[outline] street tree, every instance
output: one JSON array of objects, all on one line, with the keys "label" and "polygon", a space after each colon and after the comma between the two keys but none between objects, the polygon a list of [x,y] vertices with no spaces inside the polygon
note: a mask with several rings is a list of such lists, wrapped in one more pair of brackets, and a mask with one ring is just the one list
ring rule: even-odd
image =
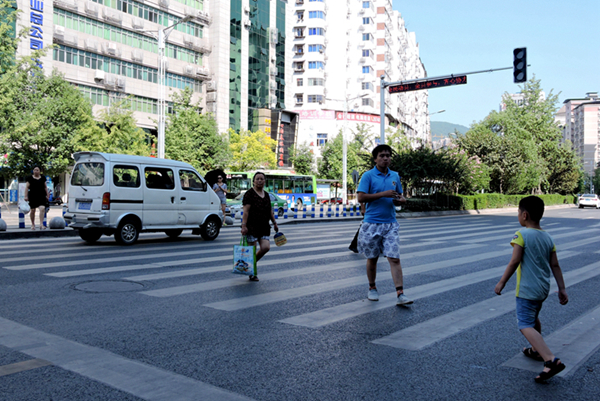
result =
[{"label": "street tree", "polygon": [[276,158],[275,149],[277,142],[262,131],[251,132],[246,130],[242,130],[238,133],[229,128],[229,147],[232,153],[232,157],[229,168],[233,171],[244,171],[256,169],[276,168]]},{"label": "street tree", "polygon": [[313,150],[305,143],[296,146],[292,151],[290,156],[290,160],[293,165],[294,169],[296,173],[306,175],[310,175],[314,174],[314,162],[315,158]]},{"label": "street tree", "polygon": [[18,46],[19,40],[27,35],[27,29],[22,29],[17,32],[16,23],[18,16],[21,11],[16,8],[16,2],[13,0],[0,0],[0,75],[5,73],[15,66],[15,56]]},{"label": "street tree", "polygon": [[75,149],[73,138],[84,130],[94,125],[90,104],[76,88],[70,84],[56,71],[46,76],[33,59],[41,56],[41,52],[34,52],[33,56],[16,59],[16,64],[0,76],[0,153],[7,153],[6,165],[2,170],[2,174],[7,177],[23,177],[30,174],[33,166],[40,166],[47,175],[54,176],[63,173],[72,163],[71,155]]},{"label": "street tree", "polygon": [[99,113],[98,119],[99,123],[80,131],[75,138],[75,146],[78,151],[91,151],[146,156],[150,156],[151,152],[150,141],[149,135],[138,126],[133,114],[129,98],[125,98],[112,102],[107,109],[102,109]]},{"label": "street tree", "polygon": [[200,113],[199,103],[192,103],[193,92],[189,87],[179,92],[172,93],[174,113],[169,115],[165,135],[165,154],[167,158],[186,162],[190,164],[203,174],[214,169],[223,169],[228,166],[231,155],[228,142],[218,131],[217,123],[212,115]]}]

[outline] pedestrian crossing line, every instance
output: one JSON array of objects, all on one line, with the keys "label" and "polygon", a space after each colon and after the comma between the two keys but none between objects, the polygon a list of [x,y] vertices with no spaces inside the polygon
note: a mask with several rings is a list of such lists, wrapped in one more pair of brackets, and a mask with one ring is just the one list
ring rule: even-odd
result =
[{"label": "pedestrian crossing line", "polygon": [[[554,354],[559,357],[566,367],[558,376],[566,377],[576,371],[592,355],[600,348],[600,337],[598,334],[600,331],[600,307],[598,307],[574,320],[570,323],[546,337],[545,341]],[[541,371],[541,363],[525,357],[521,352],[501,365],[535,372],[537,373]]]},{"label": "pedestrian crossing line", "polygon": [[[156,252],[158,250],[156,245],[140,247],[135,249],[119,247],[110,248],[110,254],[118,254],[131,255],[132,252],[142,252],[152,251],[153,257],[158,257],[183,256],[206,252],[209,247],[212,252],[214,245],[208,245],[200,247],[195,244],[171,244],[165,244],[164,249],[170,253],[157,255]],[[46,254],[34,256],[22,255],[18,257],[10,258],[4,258],[1,260],[2,264],[6,263],[54,259],[68,257],[77,257],[79,261],[84,257],[103,255],[107,254],[107,249],[103,247],[100,249],[95,247],[93,251],[72,253],[65,255],[47,255],[48,249],[40,250]],[[323,239],[310,239],[296,242],[295,238],[305,238],[292,236],[287,238],[290,245],[317,244],[323,243]],[[347,236],[347,232],[341,232],[340,234],[328,233],[330,236],[329,240],[347,241]],[[230,245],[222,244],[218,244],[223,247],[232,246],[239,243],[239,236],[236,241],[232,241]],[[194,250],[176,253],[170,251],[190,248]],[[139,255],[135,256],[131,258],[150,258],[150,256]],[[71,249],[69,247],[57,249],[57,251],[66,251]],[[64,261],[63,266],[68,264],[71,261]],[[9,269],[12,270],[27,270],[25,269]],[[84,251],[81,247],[75,248]],[[42,266],[39,263],[35,266]],[[346,234],[345,236],[341,236],[341,234]]]},{"label": "pedestrian crossing line", "polygon": [[[182,277],[231,270],[231,266],[228,264],[226,265],[216,266],[194,269],[143,275],[143,276],[126,277],[124,280],[137,281],[150,281]],[[450,248],[442,248],[434,251],[430,250],[426,251],[409,253],[402,256],[403,259],[409,259],[414,257],[418,257],[426,255],[434,255],[449,252],[456,252],[456,247]],[[316,259],[321,259],[320,255],[314,255],[309,258],[286,258],[283,262],[288,263],[310,261]],[[261,262],[259,267],[272,266],[281,266],[282,260],[278,260],[270,260],[266,262]],[[362,266],[366,263],[361,256],[360,263],[354,263],[346,262],[346,266]],[[464,250],[476,248],[477,246],[470,245],[458,250]],[[339,254],[326,255],[329,258],[334,257]],[[348,255],[347,251],[338,255]]]},{"label": "pedestrian crossing line", "polygon": [[[172,258],[181,256],[185,256],[205,253],[208,251],[214,251],[214,243],[210,248],[206,247],[194,247],[192,251],[174,252],[166,252],[158,254],[156,247],[151,248],[153,252],[142,255],[131,255],[131,250],[127,248],[122,248],[121,252],[112,252],[112,254],[121,254],[130,256],[119,256],[111,258],[88,259],[83,257],[95,255],[97,253],[81,253],[77,254],[77,260],[51,262],[45,263],[26,264],[13,266],[1,266],[9,270],[19,270],[42,269],[48,268],[85,265],[133,260],[137,261],[146,259],[167,258],[171,258],[169,265],[173,263]],[[289,245],[297,245],[323,243],[323,239],[318,240],[314,239],[307,240],[294,243],[292,240]],[[228,244],[217,244],[221,246],[220,252],[231,252],[232,246],[240,242],[235,241]],[[347,239],[346,237],[330,238],[331,241],[335,240],[340,242],[339,247],[343,247],[344,243]],[[293,253],[304,251],[301,249],[287,248],[287,253]],[[216,261],[225,259],[209,259],[210,262]],[[195,258],[192,263],[196,262],[201,259]],[[105,250],[99,254],[107,254]],[[227,258],[226,256],[221,256],[217,258]],[[231,260],[231,253],[228,257]],[[167,247],[165,250],[172,249]],[[51,258],[47,255],[46,259]],[[20,261],[27,261],[28,259],[22,260]]]},{"label": "pedestrian crossing line", "polygon": [[[202,274],[218,271],[226,271],[232,268],[229,264],[227,265],[217,266],[211,267],[212,271],[207,271],[207,268],[202,268],[152,274],[125,278],[126,280],[137,281],[151,281],[155,280],[176,278]],[[280,260],[270,260],[267,262],[261,262],[260,267],[272,265],[281,265],[283,261],[286,263],[303,262],[322,259],[322,256],[313,254],[306,257],[279,259]],[[432,255],[456,251],[458,247],[451,247],[438,249],[434,251],[430,250],[405,254],[400,258],[405,259],[427,255]],[[327,259],[340,256],[348,256],[348,251],[326,255]],[[480,245],[468,245],[464,248],[458,246],[459,250],[473,249]],[[365,264],[363,256],[361,257],[361,264]],[[228,260],[232,263],[231,255]],[[415,244],[415,246],[423,244]]]},{"label": "pedestrian crossing line", "polygon": [[[511,291],[501,295],[474,304],[401,330],[372,342],[376,344],[415,351],[420,350],[477,325],[507,313],[515,309],[515,291]],[[563,274],[567,288],[594,277],[600,275],[600,261]],[[558,290],[554,282],[551,286],[551,293]],[[566,258],[565,254],[561,254],[561,258]]]},{"label": "pedestrian crossing line", "polygon": [[[380,295],[380,300],[377,306],[363,306],[364,299],[292,317],[279,321],[281,322],[301,326],[316,328],[374,311],[390,307],[395,305],[396,297],[396,293],[394,292],[388,294]],[[483,277],[481,281],[496,277],[500,277],[504,270],[506,265],[503,266],[452,278],[447,280],[456,280],[457,286],[461,281],[461,277],[478,277],[479,273]],[[423,265],[403,269],[404,276],[426,272],[443,267],[437,267],[429,265]],[[410,288],[407,292],[410,297],[415,299],[433,295],[444,291],[437,292],[426,295],[419,295],[419,287],[425,291],[429,291],[429,285],[436,286],[435,282],[418,287]],[[564,252],[559,252],[561,259],[579,255],[579,252]],[[485,272],[490,272],[494,271],[495,276],[488,277]],[[444,267],[452,267],[461,264],[454,262],[449,265]],[[449,284],[447,291],[460,287],[451,287]]]},{"label": "pedestrian crossing line", "polygon": [[[484,237],[472,239],[468,240],[468,242],[481,242],[494,241],[505,240],[509,243],[511,238],[510,235],[499,235],[492,237]],[[567,234],[563,234],[562,236],[554,235],[555,232],[569,230],[573,230],[573,227],[560,227],[552,229],[551,231],[546,230],[551,234],[553,239],[557,238],[561,238],[567,236],[571,236],[571,237],[576,235],[572,231]],[[515,229],[514,233],[519,229]],[[461,242],[467,242],[465,241],[458,241]],[[585,233],[590,232],[586,231]]]},{"label": "pedestrian crossing line", "polygon": [[[451,233],[477,231],[479,233],[459,235],[454,235],[447,237],[438,237],[441,239],[447,239],[458,238],[466,236],[474,236],[481,235],[481,232],[497,232],[509,230],[509,227],[515,227],[515,224],[508,224],[506,225],[501,225],[497,226],[491,225],[483,225],[480,227],[473,227],[473,225],[469,225],[465,227],[464,225],[458,226],[454,229],[442,231],[434,230],[429,230],[426,232],[419,234],[412,230],[411,229],[410,234],[406,235],[400,235],[400,238],[408,238],[406,239],[414,238],[431,236],[432,234],[436,235],[436,240],[438,235]],[[487,228],[492,228],[496,230],[485,231]],[[402,233],[406,231],[404,227],[400,227],[402,228]]]}]

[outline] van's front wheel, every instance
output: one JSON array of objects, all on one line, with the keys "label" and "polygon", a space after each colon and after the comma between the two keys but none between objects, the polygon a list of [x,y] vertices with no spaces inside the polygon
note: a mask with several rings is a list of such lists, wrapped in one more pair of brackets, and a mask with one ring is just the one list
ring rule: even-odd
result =
[{"label": "van's front wheel", "polygon": [[91,244],[94,243],[99,240],[102,235],[102,231],[97,229],[79,229],[78,233],[82,240],[86,242]]},{"label": "van's front wheel", "polygon": [[219,234],[221,226],[221,219],[214,217],[210,217],[206,222],[201,228],[201,232],[200,233],[202,237],[205,241],[211,241],[217,238]]},{"label": "van's front wheel", "polygon": [[133,220],[129,219],[124,219],[119,225],[114,235],[115,239],[119,244],[124,245],[130,245],[134,244],[137,240],[139,236],[139,229],[137,224]]}]

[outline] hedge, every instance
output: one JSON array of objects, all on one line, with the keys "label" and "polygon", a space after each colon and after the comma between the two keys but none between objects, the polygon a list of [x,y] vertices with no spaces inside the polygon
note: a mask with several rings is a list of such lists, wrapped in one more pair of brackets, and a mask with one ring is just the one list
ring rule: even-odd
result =
[{"label": "hedge", "polygon": [[[495,193],[483,193],[485,194],[467,195],[454,195],[438,194],[427,197],[419,198],[409,198],[405,207],[401,211],[414,212],[430,211],[453,210],[472,210],[514,207],[518,206],[519,201],[530,195],[506,195]],[[573,195],[547,194],[543,195],[537,195],[544,201],[545,205],[572,204],[577,204],[577,196]]]}]

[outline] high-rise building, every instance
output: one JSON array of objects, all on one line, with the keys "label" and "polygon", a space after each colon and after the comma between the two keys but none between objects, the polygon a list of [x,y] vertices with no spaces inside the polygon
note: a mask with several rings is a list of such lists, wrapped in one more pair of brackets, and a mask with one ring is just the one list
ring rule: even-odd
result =
[{"label": "high-rise building", "polygon": [[[391,0],[296,0],[289,6],[294,7],[292,24],[287,28],[290,38],[288,48],[293,57],[293,73],[290,91],[293,95],[292,105],[287,106],[300,114],[300,126],[297,141],[313,146],[318,157],[320,147],[337,135],[342,129],[356,130],[358,124],[363,124],[370,129],[374,137],[379,137],[380,109],[380,76],[384,76],[387,83],[426,77],[426,71],[419,57],[419,51],[414,34],[407,31],[400,13],[393,10]],[[427,91],[420,91],[389,95],[386,90],[385,101],[386,125],[394,124],[403,126],[406,134],[415,139],[429,140],[427,105]]]}]

